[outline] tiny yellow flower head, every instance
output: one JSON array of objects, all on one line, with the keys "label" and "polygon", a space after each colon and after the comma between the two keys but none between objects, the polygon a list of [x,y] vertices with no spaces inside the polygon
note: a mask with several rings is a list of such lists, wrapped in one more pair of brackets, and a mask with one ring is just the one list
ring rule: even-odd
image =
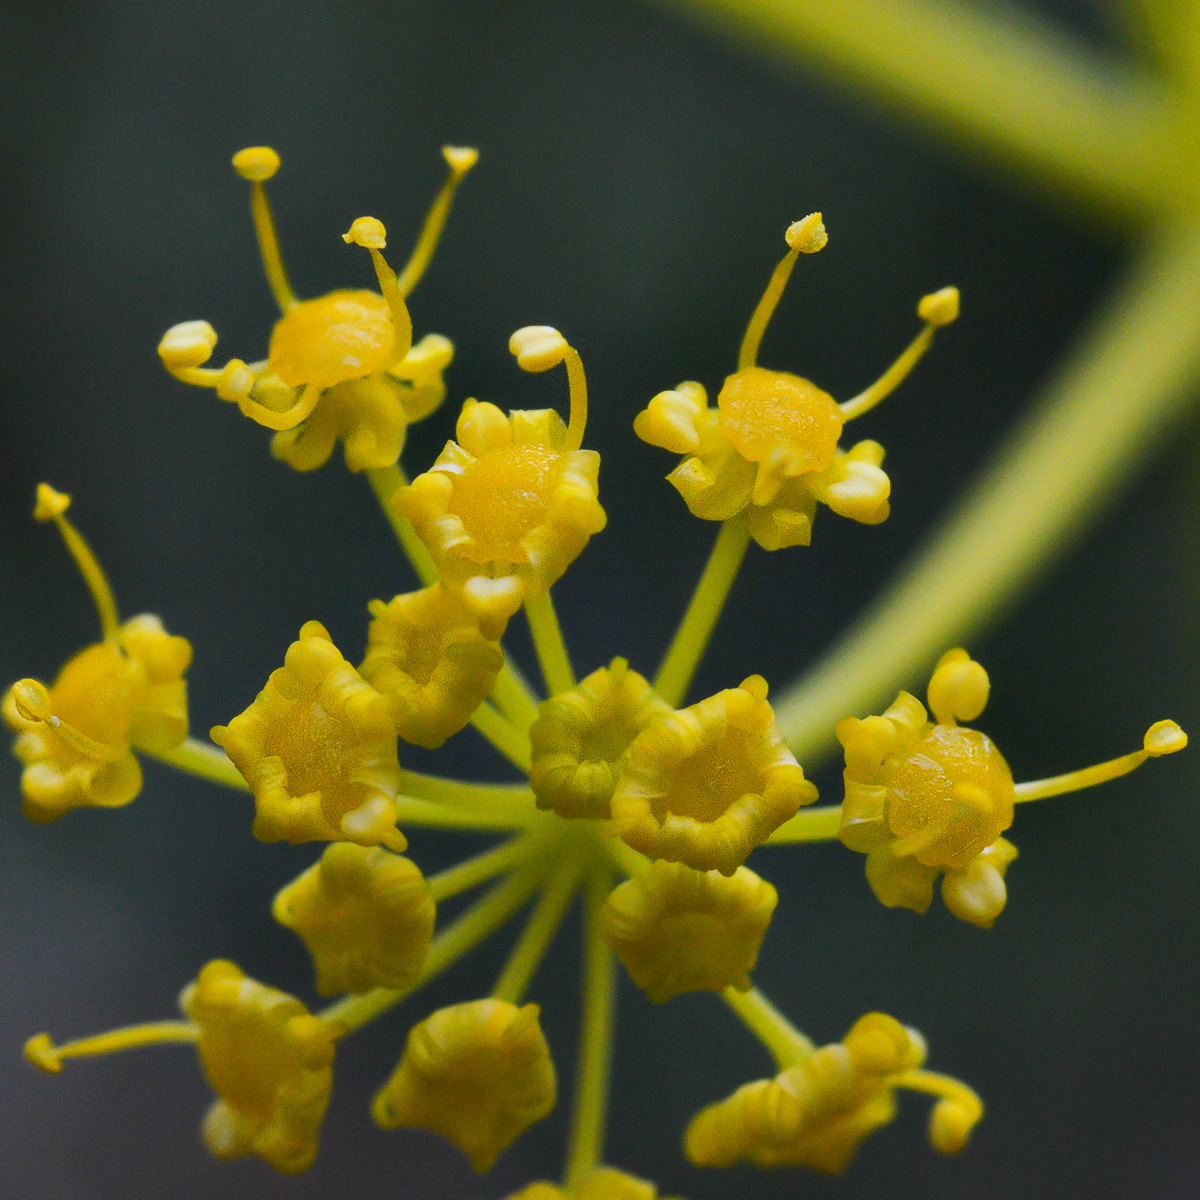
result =
[{"label": "tiny yellow flower head", "polygon": [[538,716],[531,727],[532,759],[530,782],[539,808],[570,818],[610,818],[610,799],[630,744],[652,721],[673,711],[642,676],[628,669],[627,661],[617,657],[609,667],[598,669],[570,691],[557,694],[541,704]]},{"label": "tiny yellow flower head", "polygon": [[746,867],[740,867],[728,878],[715,871],[699,872],[683,864],[656,860],[644,871],[617,887],[608,899],[604,914],[606,939],[638,985],[654,1003],[662,1003],[681,993],[696,991],[721,991],[731,985],[744,989],[750,986],[749,976],[777,902],[777,890]]},{"label": "tiny yellow flower head", "polygon": [[165,752],[181,743],[189,733],[184,673],[191,661],[192,649],[184,638],[167,635],[159,618],[146,613],[121,624],[112,590],[103,570],[83,536],[66,515],[72,498],[44,483],[38,485],[33,517],[41,523],[54,522],[92,595],[105,639],[84,649],[66,663],[50,689],[32,678],[17,681],[0,700],[0,713],[17,734],[12,751],[26,767],[21,780],[26,816],[46,822],[80,806],[119,806],[129,802],[141,791],[141,769],[131,749]]},{"label": "tiny yellow flower head", "polygon": [[394,466],[403,447],[407,426],[435,410],[446,394],[441,374],[453,357],[453,348],[446,338],[432,334],[414,346],[406,298],[423,274],[439,239],[455,189],[478,155],[459,146],[442,148],[450,173],[429,214],[412,257],[398,278],[381,254],[387,243],[383,223],[369,216],[357,219],[342,240],[369,250],[381,291],[338,290],[309,301],[295,298],[283,266],[272,216],[262,184],[279,169],[279,156],[268,147],[251,147],[234,155],[234,168],[252,184],[252,210],[267,277],[282,314],[273,329],[266,361],[249,364],[235,358],[220,369],[204,369],[218,338],[207,321],[187,321],[168,329],[157,349],[166,369],[186,383],[214,388],[220,399],[235,403],[245,415],[276,432],[271,451],[298,470],[312,470],[327,462],[338,439],[344,441],[347,467],[355,471]]},{"label": "tiny yellow flower head", "polygon": [[881,468],[884,452],[877,442],[861,442],[845,452],[838,444],[845,422],[868,411],[894,390],[929,346],[933,329],[957,318],[958,292],[951,287],[922,299],[917,311],[926,328],[887,372],[860,396],[841,404],[806,378],[757,366],[758,346],[800,253],[816,253],[828,242],[820,213],[815,213],[787,229],[788,254],[781,260],[747,328],[736,372],[726,379],[714,408],[709,408],[704,387],[690,380],[655,396],[634,422],[635,432],[646,442],[686,456],[668,478],[697,517],[724,521],[746,510],[752,537],[768,550],[808,544],[818,501],[850,519],[873,525],[887,519],[890,482]]},{"label": "tiny yellow flower head", "polygon": [[410,1032],[402,1060],[373,1102],[372,1113],[380,1127],[412,1126],[429,1129],[447,1138],[466,1154],[477,1172],[488,1171],[500,1153],[527,1127],[549,1114],[556,1100],[556,1076],[550,1052],[538,1021],[539,1007],[531,1003],[520,1008],[501,1000],[485,999],[438,1010]]},{"label": "tiny yellow flower head", "polygon": [[[660,1200],[658,1192],[654,1184],[610,1167],[598,1167],[591,1171],[571,1194],[558,1185],[543,1181],[535,1182],[508,1198],[508,1200]],[[663,1196],[661,1200],[672,1200]]]},{"label": "tiny yellow flower head", "polygon": [[359,670],[389,701],[396,730],[404,740],[433,750],[462,728],[491,691],[504,660],[497,641],[504,628],[468,610],[454,591],[440,582],[422,590],[396,597],[390,602],[372,601],[366,656]]},{"label": "tiny yellow flower head", "polygon": [[294,1175],[312,1164],[331,1089],[335,1029],[311,1014],[298,999],[250,979],[232,962],[218,960],[208,963],[180,996],[182,1012],[201,1027],[196,1048],[207,1079],[218,1095],[203,1123],[204,1140],[212,1153],[221,1159],[256,1153],[281,1172]]},{"label": "tiny yellow flower head", "polygon": [[448,582],[460,591],[468,608],[492,620],[506,620],[530,597],[538,596],[558,580],[607,520],[598,500],[599,454],[581,449],[586,415],[586,387],[579,355],[555,329],[531,326],[514,334],[509,346],[524,370],[541,371],[565,361],[570,385],[571,415],[569,427],[553,410],[516,410],[507,417],[494,405],[467,399],[456,426],[457,442],[449,441],[432,468],[396,493],[395,507],[412,522]]},{"label": "tiny yellow flower head", "polygon": [[365,992],[376,987],[406,990],[416,982],[432,937],[436,911],[428,884],[414,862],[378,847],[364,847],[347,841],[329,845],[318,862],[279,892],[272,907],[276,920],[295,931],[307,944],[314,961],[317,991],[323,996]]},{"label": "tiny yellow flower head", "polygon": [[816,800],[817,792],[783,742],[767,699],[767,683],[758,676],[654,722],[634,740],[611,800],[612,815],[622,839],[643,853],[685,863],[699,871],[714,869],[731,876],[751,851],[802,806]]},{"label": "tiny yellow flower head", "polygon": [[[955,1111],[949,1115],[943,1110],[930,1134],[936,1148],[946,1153],[959,1150],[983,1109],[972,1091],[956,1081],[918,1071],[926,1056],[922,1035],[879,1012],[860,1017],[843,1041],[815,1050],[774,1078],[745,1085],[728,1098],[703,1110],[692,1120],[685,1137],[686,1155],[698,1166],[728,1167],[743,1159],[765,1167],[803,1165],[832,1175],[844,1171],[864,1138],[893,1119],[896,1111],[895,1087],[907,1086],[951,1096]],[[968,1118],[966,1125],[959,1118],[965,1112]],[[954,1133],[962,1134],[955,1145]]]},{"label": "tiny yellow flower head", "polygon": [[931,679],[928,698],[936,721],[927,721],[925,707],[904,691],[882,716],[840,721],[837,732],[846,753],[846,798],[843,808],[841,839],[848,847],[868,854],[867,876],[882,903],[925,911],[931,901],[933,885],[941,871],[947,872],[946,894],[958,916],[989,926],[1005,903],[1003,872],[1017,853],[1008,841],[998,846],[1000,835],[1012,824],[1015,792],[1009,765],[985,733],[957,725],[959,719],[972,720],[984,710],[990,688],[985,670],[960,648],[944,655]]},{"label": "tiny yellow flower head", "polygon": [[399,770],[390,705],[341,655],[320,623],[308,622],[254,702],[226,726],[215,726],[210,735],[223,748],[248,782],[256,803],[255,836],[264,841],[344,840],[404,850],[407,842],[395,826]]}]

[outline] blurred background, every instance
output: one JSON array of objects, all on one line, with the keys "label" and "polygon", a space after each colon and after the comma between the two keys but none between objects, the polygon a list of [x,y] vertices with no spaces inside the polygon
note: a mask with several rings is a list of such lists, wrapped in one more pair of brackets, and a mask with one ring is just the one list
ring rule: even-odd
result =
[{"label": "blurred background", "polygon": [[[515,327],[551,322],[582,351],[593,395],[587,443],[600,451],[608,525],[554,592],[581,674],[620,654],[651,673],[715,536],[662,480],[675,458],[635,440],[630,421],[652,394],[687,377],[718,387],[794,218],[822,209],[829,248],[800,264],[764,345],[763,362],[807,375],[841,398],[867,384],[914,333],[917,297],[950,282],[962,289],[963,315],[898,394],[854,429],[887,445],[894,515],[872,529],[820,512],[812,548],[749,555],[692,696],[763,673],[778,690],[811,662],[892,575],[967,483],[1122,271],[1132,248],[1118,232],[888,122],[854,95],[752,57],[660,8],[624,0],[402,0],[87,4],[70,1],[3,8],[0,149],[0,680],[45,677],[98,633],[86,591],[53,530],[29,520],[34,486],[42,478],[75,495],[73,514],[109,571],[125,616],[152,610],[193,643],[191,715],[197,735],[246,707],[306,619],[321,619],[352,660],[362,651],[367,600],[410,589],[412,580],[366,485],[335,460],[309,476],[269,459],[266,431],[162,372],[153,348],[169,324],[203,316],[222,336],[214,359],[262,357],[274,316],[232,151],[271,143],[285,163],[271,190],[291,279],[301,295],[372,284],[368,259],[337,236],[364,212],[384,219],[398,264],[443,176],[442,142],[481,147],[433,266],[411,301],[417,333],[445,332],[458,347],[445,409],[411,431],[403,462],[416,473],[436,456],[468,394],[514,407],[566,406],[562,375],[523,376],[505,349]],[[899,1120],[868,1141],[846,1176],[690,1169],[678,1144],[691,1113],[770,1068],[764,1054],[717,1000],[693,995],[653,1008],[623,979],[607,1160],[692,1200],[740,1197],[1155,1198],[1200,1194],[1199,841],[1194,750],[1095,791],[1020,811],[1008,909],[992,932],[876,904],[859,857],[834,846],[760,849],[750,863],[781,890],[756,980],[817,1041],[838,1039],[861,1012],[880,1008],[925,1031],[934,1067],[970,1081],[989,1108],[966,1153],[943,1161],[925,1144],[926,1101],[905,1096]],[[310,966],[300,941],[270,920],[270,897],[320,850],[254,842],[249,800],[147,763],[145,792],[125,810],[76,812],[48,827],[23,821],[16,762],[0,767],[0,1196],[36,1200],[308,1198],[491,1200],[560,1171],[573,1058],[578,966],[573,922],[533,984],[560,1070],[564,1102],[481,1178],[432,1134],[377,1131],[366,1104],[399,1055],[408,1026],[437,1006],[486,993],[504,957],[511,929],[408,1004],[342,1046],[320,1157],[305,1177],[278,1177],[261,1160],[214,1164],[197,1136],[210,1093],[187,1046],[74,1063],[52,1080],[22,1062],[21,1043],[42,1028],[62,1039],[173,1013],[177,991],[213,956],[314,1003]],[[1148,723],[1168,714],[1197,729],[1197,427],[1176,426],[1155,464],[972,650],[990,669],[993,700],[983,723],[1022,779],[1052,774],[1136,748]],[[404,765],[468,778],[509,779],[505,764],[469,729],[435,755],[402,749]],[[1048,0],[1033,6],[1106,55],[1127,55],[1115,24],[1087,0]],[[478,840],[413,832],[412,855],[430,873],[480,844]],[[826,801],[839,799],[837,763],[812,764]],[[514,621],[514,653],[529,668],[528,644]]]}]

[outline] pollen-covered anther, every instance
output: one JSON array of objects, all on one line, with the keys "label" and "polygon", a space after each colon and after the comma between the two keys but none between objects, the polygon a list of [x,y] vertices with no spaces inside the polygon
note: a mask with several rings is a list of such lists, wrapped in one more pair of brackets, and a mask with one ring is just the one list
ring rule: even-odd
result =
[{"label": "pollen-covered anther", "polygon": [[604,916],[606,938],[636,984],[657,1004],[683,993],[695,991],[721,991],[730,986],[749,988],[749,977],[778,899],[776,889],[746,867],[739,867],[729,878],[715,871],[699,872],[683,864],[656,860],[640,873],[616,888],[607,900]]},{"label": "pollen-covered anther", "polygon": [[626,843],[643,853],[685,863],[701,872],[714,869],[731,876],[754,848],[818,794],[780,736],[767,695],[767,684],[760,676],[751,676],[740,685],[655,721],[634,740],[612,798],[611,809],[616,828]]},{"label": "pollen-covered anther", "polygon": [[279,170],[281,163],[280,157],[274,149],[264,146],[243,148],[233,156],[232,163],[237,173],[243,178],[252,182],[263,182],[273,177]]},{"label": "pollen-covered anther", "polygon": [[367,846],[381,844],[400,852],[407,843],[395,826],[397,790],[400,776],[390,704],[341,655],[320,623],[308,622],[286,654],[284,666],[273,673],[255,701],[228,725],[215,727],[211,732],[247,780],[256,802],[255,835],[263,841],[347,840]]},{"label": "pollen-covered anther", "polygon": [[380,848],[340,842],[327,847],[320,860],[277,894],[271,911],[279,923],[294,930],[305,942],[314,960],[317,990],[322,996],[365,992],[377,987],[406,991],[416,982],[430,943],[436,914],[428,883],[413,861]]},{"label": "pollen-covered anther", "polygon": [[592,451],[569,448],[570,434],[554,410],[515,410],[506,417],[494,404],[466,400],[457,424],[457,442],[449,442],[430,470],[397,491],[394,502],[398,510],[411,521],[447,581],[473,612],[488,620],[502,622],[515,613],[528,597],[539,595],[557,581],[607,519],[598,499],[599,455]]},{"label": "pollen-covered anther", "polygon": [[191,320],[174,325],[163,335],[158,346],[158,353],[166,369],[173,372],[200,366],[209,360],[218,340],[218,335],[210,323],[203,320]]},{"label": "pollen-covered anther", "polygon": [[180,1008],[200,1028],[197,1049],[205,1075],[218,1097],[205,1117],[202,1134],[210,1151],[220,1159],[255,1153],[281,1172],[292,1174],[306,1170],[316,1155],[319,1131],[330,1097],[336,1029],[310,1013],[298,999],[250,979],[232,962],[218,960],[208,963],[180,996]]},{"label": "pollen-covered anther", "polygon": [[680,1200],[680,1198],[659,1197],[657,1187],[650,1182],[610,1167],[599,1167],[594,1169],[569,1193],[561,1186],[543,1181],[534,1182],[508,1198],[508,1200]]},{"label": "pollen-covered anther", "polygon": [[626,660],[617,658],[607,667],[598,669],[569,691],[560,693],[540,704],[539,715],[531,727],[532,759],[530,782],[539,808],[551,810],[566,818],[610,818],[610,799],[628,750],[635,737],[653,721],[673,711],[642,676],[628,668]]},{"label": "pollen-covered anther", "polygon": [[504,660],[498,641],[504,630],[504,622],[491,622],[466,608],[459,596],[440,582],[422,590],[396,597],[388,603],[372,601],[367,650],[360,673],[388,699],[397,733],[408,742],[434,749],[465,725],[492,689]]},{"label": "pollen-covered anther", "polygon": [[861,1017],[843,1041],[819,1048],[773,1078],[745,1085],[728,1098],[703,1110],[690,1122],[685,1139],[686,1154],[695,1165],[725,1167],[746,1159],[762,1167],[805,1166],[830,1174],[842,1173],[867,1135],[892,1120],[897,1110],[894,1092],[904,1074],[922,1065],[926,1047],[920,1035],[880,1012]]},{"label": "pollen-covered anther", "polygon": [[356,219],[352,224],[350,229],[342,236],[344,242],[370,249],[382,249],[386,247],[386,230],[382,222],[373,217],[365,216]]},{"label": "pollen-covered anther", "polygon": [[401,1062],[373,1102],[372,1115],[381,1128],[411,1126],[429,1129],[447,1138],[466,1154],[477,1172],[488,1171],[500,1153],[525,1129],[548,1114],[556,1101],[556,1076],[550,1052],[538,1020],[539,1008],[531,1003],[519,1008],[502,1000],[486,999],[440,1009],[411,1030]]},{"label": "pollen-covered anther", "polygon": [[21,782],[24,814],[34,821],[51,821],[78,807],[117,807],[131,802],[141,790],[142,774],[134,749],[162,752],[181,744],[188,732],[186,686],[183,676],[191,660],[191,647],[185,639],[167,634],[158,617],[144,613],[121,624],[115,638],[86,647],[64,665],[50,688],[32,680],[17,681],[4,696],[0,711],[16,736],[12,752],[24,765]]}]

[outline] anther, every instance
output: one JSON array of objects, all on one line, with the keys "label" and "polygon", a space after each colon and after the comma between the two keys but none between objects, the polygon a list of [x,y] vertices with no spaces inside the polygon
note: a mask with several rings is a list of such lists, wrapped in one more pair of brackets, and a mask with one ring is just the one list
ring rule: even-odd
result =
[{"label": "anther", "polygon": [[218,339],[217,333],[206,320],[193,320],[177,324],[168,329],[160,341],[157,351],[166,369],[174,374],[201,366],[210,358]]},{"label": "anther", "polygon": [[279,170],[281,163],[280,157],[274,149],[264,146],[243,148],[232,157],[232,165],[241,177],[252,182],[262,182],[273,177]]}]

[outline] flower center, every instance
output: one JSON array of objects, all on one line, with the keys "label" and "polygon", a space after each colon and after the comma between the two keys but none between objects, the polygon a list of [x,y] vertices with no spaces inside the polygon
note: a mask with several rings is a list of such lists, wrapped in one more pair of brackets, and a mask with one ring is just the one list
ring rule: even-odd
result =
[{"label": "flower center", "polygon": [[716,821],[742,796],[748,793],[761,793],[765,781],[763,774],[754,763],[749,736],[745,731],[730,727],[719,740],[698,750],[672,771],[672,785],[668,793],[652,801],[652,811],[661,824],[669,814],[691,817],[698,821],[708,823]]},{"label": "flower center", "polygon": [[316,699],[299,701],[268,736],[265,743],[265,754],[279,756],[287,773],[289,793],[296,797],[319,791],[326,802],[347,786],[352,755],[348,752],[345,724],[329,713]]},{"label": "flower center", "polygon": [[844,422],[841,411],[833,398],[807,380],[789,373],[751,367],[728,377],[718,397],[720,427],[743,457],[752,462],[765,462],[778,447],[788,448],[796,457],[800,467],[789,475],[822,470],[831,464]]},{"label": "flower center", "polygon": [[84,649],[65,664],[54,684],[51,695],[54,710],[60,718],[96,741],[110,745],[124,743],[127,739],[130,720],[140,687],[137,666],[113,643],[98,643]]},{"label": "flower center", "polygon": [[[936,725],[895,768],[889,780],[889,828],[900,839],[942,825],[941,833],[915,857],[925,865],[959,868],[993,842],[1012,824],[1015,793],[1010,769],[993,742],[983,733],[966,728]],[[972,802],[965,803],[953,793],[965,785],[972,790]]]},{"label": "flower center", "polygon": [[489,451],[456,478],[448,512],[459,517],[475,545],[465,553],[474,562],[504,561],[515,562],[523,560],[522,539],[545,521],[560,455],[549,447],[538,445],[512,445]]},{"label": "flower center", "polygon": [[321,297],[296,304],[276,324],[270,341],[268,369],[290,387],[300,387],[311,383],[323,389],[347,380],[362,377],[387,366],[394,348],[395,336],[390,311],[383,297],[375,292],[340,290]]}]

